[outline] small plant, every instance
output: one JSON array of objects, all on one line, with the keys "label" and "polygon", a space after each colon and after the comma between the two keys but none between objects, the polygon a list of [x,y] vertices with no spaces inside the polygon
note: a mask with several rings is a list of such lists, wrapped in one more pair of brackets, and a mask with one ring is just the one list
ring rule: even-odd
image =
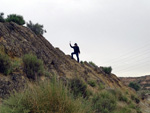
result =
[{"label": "small plant", "polygon": [[4,13],[0,13],[0,22],[5,22],[4,15]]},{"label": "small plant", "polygon": [[131,97],[131,99],[137,103],[137,105],[140,101],[140,99],[138,99],[138,97],[132,94]]},{"label": "small plant", "polygon": [[111,74],[112,70],[112,69],[111,65],[110,67],[102,67],[102,70],[107,74]]},{"label": "small plant", "polygon": [[107,92],[103,92],[99,94],[94,96],[92,100],[93,106],[92,105],[93,110],[99,113],[108,113],[113,112],[114,109],[115,111],[116,105],[116,99],[115,98],[111,93]]},{"label": "small plant", "polygon": [[131,109],[127,106],[124,107],[114,112],[115,113],[132,113]]},{"label": "small plant", "polygon": [[91,87],[95,87],[96,86],[96,82],[92,80],[88,81],[88,83]]},{"label": "small plant", "polygon": [[44,35],[42,34],[46,33],[46,30],[43,30],[43,25],[37,24],[39,23],[33,24],[30,20],[28,24],[27,22],[27,27],[31,29],[35,34],[40,35]]},{"label": "small plant", "polygon": [[11,62],[10,58],[6,55],[4,55],[0,54],[0,72],[6,75],[8,75],[11,71]]},{"label": "small plant", "polygon": [[82,64],[84,64],[84,62],[82,61],[79,62]]},{"label": "small plant", "polygon": [[71,91],[73,94],[75,98],[82,96],[84,98],[88,98],[89,97],[91,93],[87,90],[87,86],[81,79],[75,78],[71,80],[69,84],[69,89],[70,87]]},{"label": "small plant", "polygon": [[44,66],[42,60],[39,59],[35,56],[31,54],[27,54],[23,57],[24,71],[26,74],[28,78],[35,80],[36,79],[38,75],[42,75],[44,70]]},{"label": "small plant", "polygon": [[136,83],[132,82],[130,82],[128,86],[132,88],[137,91],[141,90],[140,89],[140,85]]},{"label": "small plant", "polygon": [[120,101],[128,102],[128,98],[124,95],[122,94],[119,98]]},{"label": "small plant", "polygon": [[129,104],[129,108],[136,109],[136,108],[135,104],[131,103]]},{"label": "small plant", "polygon": [[128,100],[127,96],[122,93],[121,90],[117,89],[109,89],[108,91],[113,95],[120,101],[126,102],[127,104]]},{"label": "small plant", "polygon": [[105,89],[105,88],[104,84],[100,82],[99,84],[98,82],[98,85],[99,87],[98,86],[99,90]]},{"label": "small plant", "polygon": [[14,22],[18,24],[19,25],[24,25],[25,23],[25,21],[21,15],[11,14],[10,15],[9,14],[5,20],[7,22]]},{"label": "small plant", "polygon": [[97,66],[94,62],[90,61],[89,64],[95,67],[97,67]]},{"label": "small plant", "polygon": [[15,70],[19,69],[20,65],[21,67],[22,60],[18,59],[13,61],[12,62],[12,67],[11,71],[15,71]]}]

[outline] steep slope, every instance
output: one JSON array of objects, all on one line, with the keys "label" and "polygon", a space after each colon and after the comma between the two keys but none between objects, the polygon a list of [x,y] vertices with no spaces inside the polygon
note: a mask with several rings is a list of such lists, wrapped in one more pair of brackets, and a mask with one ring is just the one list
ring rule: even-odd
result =
[{"label": "steep slope", "polygon": [[10,23],[3,23],[5,24],[0,23],[0,47],[1,51],[2,51],[8,55],[12,58],[19,58],[23,56],[24,54],[31,53],[36,55],[36,56],[44,61],[44,63],[50,72],[63,77],[71,78],[76,76],[80,76],[84,78],[85,80],[91,78],[98,80],[104,83],[109,87],[115,88],[116,87],[124,87],[118,78],[113,74],[112,73],[111,77],[103,72],[102,71],[101,69],[97,67],[93,67],[87,64],[85,65],[78,63],[76,61],[71,59],[70,56],[67,56],[61,51],[57,48],[55,48],[42,36],[38,36],[34,34],[31,30],[25,27],[21,26],[18,25],[12,22]]},{"label": "steep slope", "polygon": [[[39,35],[37,35],[32,31],[30,29],[23,26],[18,25],[12,22],[10,23],[0,23],[0,54],[4,54],[8,55],[11,59],[13,61],[20,61],[25,54],[33,54],[35,55],[44,62],[45,67],[51,75],[56,75],[58,79],[62,79],[64,82],[73,78],[78,78],[83,80],[87,85],[90,80],[94,81],[98,84],[101,84],[105,87],[102,89],[108,90],[112,93],[114,89],[120,89],[118,94],[115,94],[122,98],[120,98],[118,104],[120,110],[124,107],[128,106],[128,103],[132,104],[131,100],[132,102],[131,95],[136,95],[134,91],[128,87],[124,85],[116,75],[112,74],[107,74],[103,71],[101,67],[93,66],[86,62],[82,63],[79,63],[72,59],[69,55],[65,55],[59,48],[54,48],[43,36]],[[10,91],[23,89],[26,84],[31,84],[30,80],[26,77],[26,73],[23,70],[22,62],[20,62],[21,65],[7,76],[0,74],[0,98],[4,98],[8,95]],[[89,85],[88,84],[88,88],[92,91],[94,91],[91,93],[99,93],[99,92],[98,88],[94,88]],[[50,76],[47,77],[43,76],[39,79],[46,79],[50,77]],[[139,102],[135,102],[133,99],[133,103],[138,106]],[[131,108],[135,113],[136,109],[135,107]],[[114,95],[118,90],[116,90],[116,92],[114,90]]]}]

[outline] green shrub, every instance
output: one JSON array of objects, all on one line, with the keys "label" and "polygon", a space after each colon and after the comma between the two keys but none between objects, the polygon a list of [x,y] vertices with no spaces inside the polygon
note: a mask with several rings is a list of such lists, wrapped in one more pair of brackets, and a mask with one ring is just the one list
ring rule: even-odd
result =
[{"label": "green shrub", "polygon": [[131,109],[127,106],[125,107],[124,107],[114,112],[115,113],[132,113]]},{"label": "green shrub", "polygon": [[138,99],[138,97],[132,94],[131,97],[131,99],[137,103],[137,105],[140,101],[140,99]]},{"label": "green shrub", "polygon": [[11,61],[7,55],[4,55],[0,54],[0,72],[6,75],[8,75],[11,71]]},{"label": "green shrub", "polygon": [[107,74],[111,74],[112,70],[112,69],[111,65],[110,67],[102,67],[102,70]]},{"label": "green shrub", "polygon": [[141,107],[136,107],[136,109],[137,113],[142,113],[141,109],[139,108]]},{"label": "green shrub", "polygon": [[103,92],[99,94],[94,96],[92,100],[92,106],[93,110],[99,113],[109,113],[113,111],[116,107],[116,99],[115,98],[111,93],[107,92]]},{"label": "green shrub", "polygon": [[0,13],[0,22],[5,22],[4,15],[4,13]]},{"label": "green shrub", "polygon": [[96,86],[96,82],[92,80],[88,81],[88,83],[91,87],[95,87]]},{"label": "green shrub", "polygon": [[33,24],[30,20],[28,24],[27,22],[27,27],[31,29],[35,34],[39,35],[43,35],[46,31],[47,30],[43,30],[43,25],[37,24],[39,23]]},{"label": "green shrub", "polygon": [[140,89],[140,85],[136,83],[132,82],[130,82],[128,86],[132,88],[137,91],[141,90]]},{"label": "green shrub", "polygon": [[18,59],[20,60],[16,60],[12,61],[12,67],[11,71],[13,71],[18,70],[21,65],[22,61],[23,60]]},{"label": "green shrub", "polygon": [[122,95],[124,94],[120,95],[119,100],[121,101],[128,102],[128,98],[124,95]]},{"label": "green shrub", "polygon": [[26,74],[28,78],[35,80],[38,76],[43,74],[44,70],[44,66],[42,60],[39,59],[35,56],[31,54],[26,54],[25,56],[24,54],[23,61],[24,67],[24,71]]},{"label": "green shrub", "polygon": [[19,25],[24,25],[25,23],[25,21],[21,15],[11,14],[10,15],[9,14],[5,20],[7,22],[14,22],[18,24]]},{"label": "green shrub", "polygon": [[36,85],[33,85],[32,88],[28,88],[23,91],[24,92],[15,93],[15,94],[10,96],[8,99],[4,100],[4,101],[0,108],[0,113],[91,113],[90,108],[91,107],[87,105],[83,105],[82,100],[80,99],[74,99],[69,92],[66,87],[65,88],[62,84],[55,81],[55,82],[44,81]]},{"label": "green shrub", "polygon": [[89,60],[89,64],[90,64],[95,67],[97,67],[97,66],[94,62],[90,61]]},{"label": "green shrub", "polygon": [[87,90],[87,86],[82,80],[78,78],[73,78],[75,79],[70,80],[69,87],[71,91],[71,94],[72,92],[75,98],[78,97],[82,96],[83,98],[87,98],[91,95],[90,91]]},{"label": "green shrub", "polygon": [[127,103],[128,101],[128,99],[126,95],[122,93],[120,89],[109,89],[108,91],[113,95],[120,101],[123,101]]},{"label": "green shrub", "polygon": [[129,104],[129,108],[136,109],[136,108],[135,104],[131,103]]},{"label": "green shrub", "polygon": [[103,83],[99,82],[98,85],[99,90],[105,89],[105,87]]},{"label": "green shrub", "polygon": [[82,64],[84,64],[84,62],[82,61],[79,62]]}]

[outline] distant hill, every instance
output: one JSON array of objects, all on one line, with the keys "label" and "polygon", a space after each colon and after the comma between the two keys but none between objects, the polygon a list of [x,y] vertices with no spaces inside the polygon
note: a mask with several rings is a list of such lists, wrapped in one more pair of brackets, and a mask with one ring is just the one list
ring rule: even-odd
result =
[{"label": "distant hill", "polygon": [[139,84],[143,90],[150,90],[150,75],[145,75],[147,76],[135,77],[119,77],[122,82],[126,85],[128,86],[130,82],[134,82]]}]

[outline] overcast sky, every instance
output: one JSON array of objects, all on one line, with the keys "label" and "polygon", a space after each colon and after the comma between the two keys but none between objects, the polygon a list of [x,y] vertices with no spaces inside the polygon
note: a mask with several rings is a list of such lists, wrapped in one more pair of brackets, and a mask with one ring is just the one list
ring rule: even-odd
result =
[{"label": "overcast sky", "polygon": [[99,66],[112,66],[114,75],[115,74],[118,76],[137,76],[150,75],[150,0],[0,0],[0,12],[4,12],[6,16],[13,13],[17,14],[22,15],[27,22],[30,20],[34,23],[38,23],[43,25],[47,32],[44,36],[54,47],[58,47],[66,54],[70,54],[73,50],[69,46],[69,41],[71,41],[73,46],[74,43],[78,43],[81,51],[80,58],[83,61],[92,61]]}]

